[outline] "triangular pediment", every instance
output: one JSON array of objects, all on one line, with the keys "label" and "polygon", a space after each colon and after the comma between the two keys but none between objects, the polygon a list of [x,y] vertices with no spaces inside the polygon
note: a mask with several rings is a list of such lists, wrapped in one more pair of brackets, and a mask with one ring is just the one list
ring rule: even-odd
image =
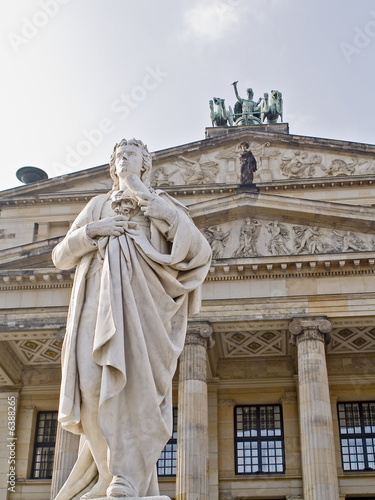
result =
[{"label": "triangular pediment", "polygon": [[369,252],[375,252],[375,207],[359,207],[345,204],[299,199],[275,195],[261,194],[254,192],[243,192],[232,196],[226,196],[195,204],[190,207],[193,218],[210,243],[213,251],[214,258],[218,259],[290,256],[320,254],[337,254]]},{"label": "triangular pediment", "polygon": [[62,238],[62,236],[45,240],[9,248],[0,251],[0,270],[3,271],[9,270],[38,269],[55,268],[51,258],[51,253],[53,249]]},{"label": "triangular pediment", "polygon": [[[257,170],[254,175],[254,181],[261,187],[270,183],[295,184],[301,182],[328,181],[333,182],[339,178],[343,181],[375,175],[375,145],[300,136],[285,133],[284,129],[267,130],[254,127],[229,127],[208,129],[207,139],[159,151],[153,152],[153,166],[151,184],[156,187],[173,189],[186,186],[223,185],[238,185],[240,181],[240,144],[246,140],[257,161]],[[0,199],[10,199],[16,197],[41,197],[54,194],[95,193],[108,191],[112,185],[107,164],[4,191],[0,194]]]}]

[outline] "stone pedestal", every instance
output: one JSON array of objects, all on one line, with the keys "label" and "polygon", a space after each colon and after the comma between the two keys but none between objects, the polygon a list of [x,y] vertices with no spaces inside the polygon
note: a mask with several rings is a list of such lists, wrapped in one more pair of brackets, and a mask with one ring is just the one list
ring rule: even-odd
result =
[{"label": "stone pedestal", "polygon": [[298,381],[302,460],[304,500],[320,500],[324,499],[339,500],[339,493],[335,455],[333,428],[325,353],[325,343],[330,342],[331,323],[324,317],[305,317],[293,319],[289,326],[292,337],[292,342],[297,346],[298,356]]},{"label": "stone pedestal", "polygon": [[212,330],[208,323],[200,322],[193,322],[188,325],[185,346],[180,358],[179,367],[180,372],[179,377],[178,428],[177,459],[176,500],[208,500],[209,491],[208,474],[208,420],[206,351],[212,342],[211,336]]},{"label": "stone pedestal", "polygon": [[57,429],[54,460],[53,473],[51,488],[51,500],[53,500],[56,496],[65,482],[71,471],[77,459],[78,453],[80,436],[71,433],[64,430],[59,422]]}]

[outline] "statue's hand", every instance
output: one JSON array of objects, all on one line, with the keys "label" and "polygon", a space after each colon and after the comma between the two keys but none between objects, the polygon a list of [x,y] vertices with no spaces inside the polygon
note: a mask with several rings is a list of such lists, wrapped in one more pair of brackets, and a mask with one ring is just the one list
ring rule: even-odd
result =
[{"label": "statue's hand", "polygon": [[145,216],[166,221],[168,224],[172,225],[176,217],[177,211],[164,200],[159,196],[152,193],[134,192],[135,195],[138,199],[138,204],[141,210]]},{"label": "statue's hand", "polygon": [[239,81],[236,81],[231,84],[234,86],[236,86],[238,82]]},{"label": "statue's hand", "polygon": [[94,239],[98,237],[105,236],[119,236],[125,232],[125,228],[128,223],[127,218],[121,215],[116,215],[118,216],[104,218],[98,221],[92,222],[87,225],[86,232],[88,237]]}]

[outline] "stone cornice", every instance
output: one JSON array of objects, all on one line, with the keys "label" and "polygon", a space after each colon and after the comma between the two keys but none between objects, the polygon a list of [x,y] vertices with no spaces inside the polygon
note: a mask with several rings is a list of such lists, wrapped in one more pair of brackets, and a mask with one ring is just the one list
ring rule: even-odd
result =
[{"label": "stone cornice", "polygon": [[67,288],[71,288],[72,286],[74,275],[74,270],[65,271],[50,268],[46,269],[19,269],[0,271],[0,290],[14,291],[15,290],[37,290],[46,289]]},{"label": "stone cornice", "polygon": [[26,195],[21,198],[13,197],[0,199],[0,207],[21,207],[41,205],[49,205],[59,203],[59,204],[63,203],[67,204],[74,203],[86,203],[94,196],[108,192],[108,190],[102,190],[104,191],[87,192],[89,191],[73,193],[75,192],[58,193],[44,194],[29,196]]},{"label": "stone cornice", "polygon": [[[334,254],[293,255],[221,259],[213,260],[206,281],[234,281],[268,279],[283,279],[301,277],[317,277],[342,276],[375,274],[375,252],[347,252],[349,253]],[[0,270],[0,290],[30,290],[56,288],[71,288],[74,276],[74,270],[63,271],[53,268],[36,268],[34,269],[14,269]]]},{"label": "stone cornice", "polygon": [[261,192],[265,192],[276,191],[281,192],[299,190],[306,190],[338,188],[364,187],[371,186],[375,187],[375,175],[355,175],[351,176],[329,176],[317,178],[299,178],[276,180],[268,182],[256,182]]},{"label": "stone cornice", "polygon": [[321,277],[355,275],[374,274],[375,270],[375,252],[362,252],[360,253],[324,254],[285,256],[222,259],[213,260],[207,279],[208,282],[215,281],[226,281],[272,279],[283,279],[299,277]]},{"label": "stone cornice", "polygon": [[[284,179],[269,181],[257,181],[256,185],[261,193],[277,192],[279,194],[300,189],[307,191],[317,189],[344,188],[375,186],[375,175],[355,175],[353,176],[329,176],[317,178],[302,178]],[[43,194],[25,194],[22,198],[11,196],[0,199],[0,207],[21,207],[42,205],[61,204],[85,204],[93,197],[108,192],[107,188],[100,190],[79,192],[55,192]],[[222,194],[232,194],[241,190],[240,184],[200,184],[198,185],[163,185],[159,187],[173,196],[179,198],[193,196],[202,196]]]},{"label": "stone cornice", "polygon": [[[275,279],[284,279],[300,277],[325,277],[375,274],[375,252],[357,253],[286,256],[220,259],[213,261],[208,275],[206,279],[207,282],[220,281],[237,281]],[[42,269],[20,269],[0,270],[0,290],[26,290],[71,288],[74,277],[74,270],[63,271],[52,268]]]}]

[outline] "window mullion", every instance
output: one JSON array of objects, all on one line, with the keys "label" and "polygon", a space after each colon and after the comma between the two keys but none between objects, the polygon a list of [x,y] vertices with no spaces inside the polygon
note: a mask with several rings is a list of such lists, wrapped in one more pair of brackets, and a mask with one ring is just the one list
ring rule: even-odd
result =
[{"label": "window mullion", "polygon": [[365,421],[365,418],[363,412],[363,404],[359,404],[360,423],[361,427],[361,438],[363,450],[364,455],[365,469],[369,469],[369,463],[367,450],[366,443]]}]

